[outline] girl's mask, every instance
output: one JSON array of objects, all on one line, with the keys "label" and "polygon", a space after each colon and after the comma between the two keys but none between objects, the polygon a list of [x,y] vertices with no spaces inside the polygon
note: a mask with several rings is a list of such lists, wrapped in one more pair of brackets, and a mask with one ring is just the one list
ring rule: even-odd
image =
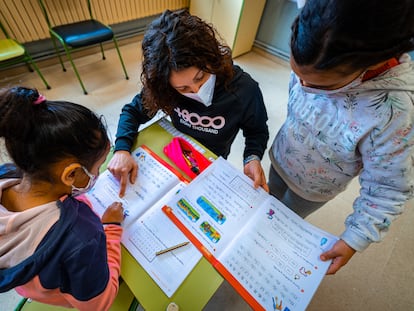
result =
[{"label": "girl's mask", "polygon": [[207,107],[211,105],[214,92],[215,83],[216,79],[216,75],[212,74],[210,74],[210,76],[207,81],[203,84],[197,93],[183,93],[182,95],[195,100],[203,104]]},{"label": "girl's mask", "polygon": [[80,167],[83,169],[85,173],[89,178],[88,184],[84,187],[79,188],[73,185],[72,186],[72,196],[77,196],[87,192],[92,189],[95,184],[97,180],[98,176],[96,175],[91,174],[84,166]]},{"label": "girl's mask", "polygon": [[[311,87],[303,86],[302,84],[302,90],[307,93],[318,94],[323,94],[328,95],[347,91],[348,90],[357,87],[362,83],[362,79],[366,71],[364,71],[356,78],[347,84],[337,89],[329,90],[320,89]],[[301,85],[302,83],[299,77],[296,78],[300,81]]]}]

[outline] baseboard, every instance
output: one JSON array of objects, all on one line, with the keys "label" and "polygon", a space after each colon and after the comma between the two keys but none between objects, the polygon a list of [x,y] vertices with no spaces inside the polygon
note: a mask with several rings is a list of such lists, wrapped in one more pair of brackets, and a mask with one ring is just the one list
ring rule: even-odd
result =
[{"label": "baseboard", "polygon": [[252,51],[280,65],[290,68],[290,66],[289,61],[284,58],[281,58],[280,56],[270,53],[269,51],[256,46],[253,46]]}]

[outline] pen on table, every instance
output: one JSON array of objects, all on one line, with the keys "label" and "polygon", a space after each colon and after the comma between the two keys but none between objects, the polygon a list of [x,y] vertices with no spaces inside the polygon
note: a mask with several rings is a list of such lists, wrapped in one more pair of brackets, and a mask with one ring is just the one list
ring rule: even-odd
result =
[{"label": "pen on table", "polygon": [[189,244],[189,242],[187,241],[182,243],[181,243],[173,246],[156,252],[155,255],[157,256],[174,250],[180,248]]}]

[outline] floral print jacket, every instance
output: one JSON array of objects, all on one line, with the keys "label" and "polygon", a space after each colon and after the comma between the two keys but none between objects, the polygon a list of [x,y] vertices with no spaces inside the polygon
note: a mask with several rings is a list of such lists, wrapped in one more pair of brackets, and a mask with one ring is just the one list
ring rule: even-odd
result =
[{"label": "floral print jacket", "polygon": [[349,84],[339,89],[326,91],[302,86],[298,77],[292,73],[289,89],[288,116],[275,138],[270,153],[272,165],[293,191],[307,200],[323,202],[331,199],[344,190],[355,176],[359,176],[360,194],[354,201],[352,214],[345,220],[346,228],[341,237],[347,244],[358,251],[363,251],[371,242],[380,242],[392,221],[403,212],[405,202],[414,196],[414,65],[409,55],[403,54],[398,65],[369,80],[363,82],[363,74]]}]

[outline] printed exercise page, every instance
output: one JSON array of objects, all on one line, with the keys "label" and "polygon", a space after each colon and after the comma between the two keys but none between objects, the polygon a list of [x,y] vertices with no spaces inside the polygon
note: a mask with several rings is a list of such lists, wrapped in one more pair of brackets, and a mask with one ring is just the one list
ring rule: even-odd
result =
[{"label": "printed exercise page", "polygon": [[155,158],[150,151],[143,147],[140,147],[131,153],[138,164],[138,176],[134,184],[128,184],[124,197],[120,199],[118,194],[120,187],[119,181],[107,170],[100,175],[94,187],[87,195],[91,201],[95,211],[101,216],[109,205],[115,201],[122,202],[125,214],[124,227],[126,227],[140,216],[146,210],[172,188],[181,181],[177,175]]},{"label": "printed exercise page", "polygon": [[174,214],[209,251],[216,258],[220,253],[235,237],[252,217],[267,195],[263,189],[254,189],[252,182],[248,177],[243,174],[239,174],[237,170],[229,165],[223,158],[218,158],[204,171],[196,178],[171,201],[168,205],[172,210]]},{"label": "printed exercise page", "polygon": [[201,253],[191,243],[160,255],[156,255],[157,252],[188,241],[184,234],[181,232],[161,210],[162,206],[167,203],[167,200],[185,186],[182,182],[174,188],[160,201],[155,204],[147,211],[135,222],[130,225],[124,232],[122,239],[123,244],[138,262],[142,266],[168,297],[171,297],[201,258]]},{"label": "printed exercise page", "polygon": [[305,310],[328,269],[330,262],[323,262],[318,258],[322,252],[332,247],[336,241],[336,237],[313,226],[298,216],[273,197],[269,196],[268,202],[260,207],[260,210],[249,223],[241,234],[227,250],[219,257],[219,261],[266,310]]}]

